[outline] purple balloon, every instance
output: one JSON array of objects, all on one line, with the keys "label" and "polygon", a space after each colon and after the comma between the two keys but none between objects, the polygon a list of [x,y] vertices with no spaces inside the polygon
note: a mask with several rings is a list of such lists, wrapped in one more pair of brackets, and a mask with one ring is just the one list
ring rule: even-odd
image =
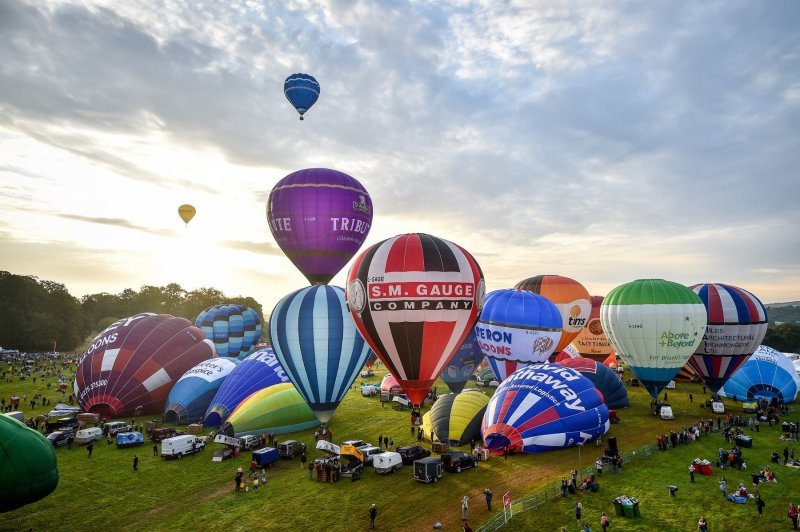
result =
[{"label": "purple balloon", "polygon": [[371,197],[359,181],[344,173],[332,169],[315,168],[296,171],[281,179],[275,186],[269,196],[266,213],[271,232],[281,249],[311,284],[327,284],[347,263],[359,249],[367,237],[371,226],[373,214]]}]

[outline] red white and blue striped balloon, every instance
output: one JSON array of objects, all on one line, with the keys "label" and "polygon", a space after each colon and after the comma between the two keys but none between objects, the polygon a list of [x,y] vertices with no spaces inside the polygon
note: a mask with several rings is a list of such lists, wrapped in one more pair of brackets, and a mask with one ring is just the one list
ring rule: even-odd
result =
[{"label": "red white and blue striped balloon", "polygon": [[699,284],[690,287],[702,300],[707,310],[708,320],[704,336],[693,356],[689,360],[689,364],[703,379],[708,387],[713,391],[718,391],[724,384],[747,360],[762,342],[767,330],[767,313],[763,304],[755,295],[741,288],[723,284]]},{"label": "red white and blue striped balloon", "polygon": [[491,357],[487,357],[490,366],[498,382],[502,382],[510,375],[517,370],[528,365],[525,363],[506,360],[499,360]]},{"label": "red white and blue striped balloon", "polygon": [[507,449],[518,452],[539,452],[569,447],[595,439],[606,433],[610,427],[608,407],[604,403],[603,398],[591,381],[573,369],[556,364],[545,363],[528,365],[509,376],[498,388],[487,406],[482,426],[482,437],[487,448],[495,450]]},{"label": "red white and blue striped balloon", "polygon": [[335,286],[315,285],[294,292],[284,297],[276,306],[270,318],[270,330],[273,347],[282,367],[320,422],[327,423],[362,368],[370,352],[370,348],[359,333],[345,304],[344,289]]}]

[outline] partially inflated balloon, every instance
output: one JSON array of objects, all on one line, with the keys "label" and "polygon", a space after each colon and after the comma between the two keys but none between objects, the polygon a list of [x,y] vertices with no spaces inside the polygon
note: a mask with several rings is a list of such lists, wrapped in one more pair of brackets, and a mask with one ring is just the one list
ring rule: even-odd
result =
[{"label": "partially inflated balloon", "polygon": [[481,423],[490,398],[481,391],[474,389],[467,389],[459,393],[444,394],[439,396],[430,410],[423,416],[422,425],[423,434],[434,433],[436,439],[454,446],[464,445],[481,438]]},{"label": "partially inflated balloon", "polygon": [[579,357],[577,358],[570,358],[562,360],[559,364],[577,371],[594,383],[596,387],[602,395],[605,403],[610,409],[623,408],[628,407],[630,403],[624,383],[615,371],[602,363],[594,360]]},{"label": "partially inflated balloon", "polygon": [[484,290],[483,275],[476,261],[467,251],[453,243],[427,234],[406,234],[391,238],[370,247],[357,258],[348,275],[347,302],[359,331],[375,352],[404,388],[413,405],[419,406],[432,385],[456,351],[464,342],[473,326],[482,305]]},{"label": "partially inflated balloon", "polygon": [[582,359],[576,348],[571,343],[565,347],[565,349],[556,355],[554,360],[556,363],[560,363],[565,360],[573,359],[577,358]]},{"label": "partially inflated balloon", "polygon": [[380,387],[382,392],[388,392],[395,395],[405,393],[402,387],[397,380],[391,373],[387,373],[382,379]]},{"label": "partially inflated balloon", "polygon": [[488,362],[491,369],[498,382],[503,382],[506,378],[517,370],[527,365],[528,364],[506,360],[501,360],[491,357],[487,357]]},{"label": "partially inflated balloon", "polygon": [[514,287],[520,290],[526,290],[543,296],[552,302],[560,312],[562,319],[562,333],[559,341],[555,348],[554,353],[560,353],[579,333],[588,321],[591,311],[591,305],[589,293],[579,282],[567,277],[556,275],[539,275],[523,280]]},{"label": "partially inflated balloon", "polygon": [[653,397],[657,397],[661,389],[666,386],[686,363],[701,341],[707,319],[705,307],[697,294],[680,284],[660,279],[636,280],[617,287],[608,294],[601,305],[601,319],[603,327],[617,354],[631,369]]},{"label": "partially inflated balloon", "polygon": [[370,350],[367,358],[365,362],[365,367],[369,369],[371,369],[376,361],[377,361],[377,355],[375,355],[375,353]]},{"label": "partially inflated balloon", "polygon": [[270,331],[274,349],[282,367],[322,424],[328,423],[334,412],[356,378],[365,362],[370,350],[357,330],[345,305],[343,288],[334,286],[312,286],[294,292],[284,297],[276,306],[270,318]]},{"label": "partially inflated balloon", "polygon": [[728,380],[719,392],[721,396],[743,400],[763,399],[770,401],[774,399],[779,403],[784,404],[793,402],[796,398],[800,385],[800,378],[791,360],[782,353],[770,347],[761,345],[753,354]]},{"label": "partially inflated balloon", "polygon": [[183,204],[178,209],[178,213],[180,217],[187,225],[192,220],[196,213],[196,210],[194,206],[187,204]]},{"label": "partially inflated balloon", "polygon": [[475,333],[481,349],[486,356],[502,361],[508,361],[528,363],[546,361],[554,351],[560,340],[562,332],[562,320],[560,312],[554,304],[544,297],[532,292],[514,289],[503,289],[494,291],[487,295],[485,304],[475,328]]},{"label": "partially inflated balloon", "polygon": [[600,318],[600,308],[604,298],[601,296],[591,296],[591,302],[592,308],[588,321],[575,338],[570,345],[574,346],[582,357],[589,358],[602,362],[615,351],[604,331]]},{"label": "partially inflated balloon", "polygon": [[740,288],[723,284],[699,284],[689,287],[699,295],[707,310],[708,322],[703,338],[689,362],[692,368],[703,377],[704,382],[715,393],[725,382],[753,353],[761,343],[766,333],[768,323],[766,309],[759,299],[749,292]]},{"label": "partially inflated balloon", "polygon": [[332,169],[314,168],[297,171],[288,175],[279,181],[271,191],[267,205],[267,217],[270,229],[278,245],[311,284],[327,284],[347,263],[359,249],[368,235],[372,222],[373,213],[371,197],[361,183],[347,174]]},{"label": "partially inflated balloon", "polygon": [[207,408],[224,380],[232,371],[238,363],[237,359],[215,357],[197,364],[183,375],[170,390],[164,412],[164,419],[165,423],[186,424],[194,422],[202,422]]},{"label": "partially inflated balloon", "polygon": [[484,356],[472,331],[445,368],[441,374],[441,378],[453,393],[458,393],[462,391],[467,381],[471,378]]},{"label": "partially inflated balloon", "polygon": [[[48,439],[38,432],[27,427],[20,421],[0,413],[0,513],[10,511],[43,498],[55,490],[59,481],[55,449]],[[7,522],[8,527],[12,524]]]},{"label": "partially inflated balloon", "polygon": [[300,115],[300,120],[304,120],[303,116],[308,109],[312,107],[319,97],[320,91],[320,85],[316,79],[310,75],[302,73],[296,73],[287,77],[284,83],[284,93],[286,97]]},{"label": "partially inflated balloon", "polygon": [[188,370],[200,362],[215,356],[213,345],[209,340],[205,340],[203,333],[184,318],[148,313],[142,313],[117,321],[94,338],[79,362],[74,383],[74,390],[80,406],[86,411],[96,413],[105,419],[149,413],[162,413],[169,392],[175,382]]},{"label": "partially inflated balloon", "polygon": [[245,435],[259,435],[267,433],[281,434],[311,429],[319,425],[319,421],[314,415],[306,402],[290,382],[275,384],[259,390],[246,397],[233,411],[222,426],[220,432],[239,437]]},{"label": "partially inflated balloon", "polygon": [[255,351],[256,345],[261,337],[262,329],[261,319],[256,311],[246,306],[234,304],[223,304],[209,307],[202,311],[195,320],[195,326],[200,328],[206,337],[213,341],[216,353],[220,357],[231,357],[243,359]]}]

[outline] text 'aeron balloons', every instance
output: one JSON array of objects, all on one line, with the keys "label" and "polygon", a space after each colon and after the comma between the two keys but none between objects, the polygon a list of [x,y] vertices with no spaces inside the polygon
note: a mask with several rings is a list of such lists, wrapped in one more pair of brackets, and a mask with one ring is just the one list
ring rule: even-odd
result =
[{"label": "text 'aeron balloons'", "polygon": [[106,419],[150,413],[163,413],[168,394],[174,383],[189,369],[200,362],[215,356],[213,345],[209,340],[205,340],[203,333],[184,318],[148,313],[142,313],[118,321],[111,325],[92,341],[79,362],[74,383],[75,394],[81,407],[86,411],[96,413]]},{"label": "text 'aeron balloons'", "polygon": [[286,176],[275,185],[269,196],[266,213],[271,232],[280,248],[311,284],[326,284],[337,274],[359,249],[367,237],[372,223],[373,213],[371,198],[365,188],[355,178],[335,170],[315,168],[296,171]]},{"label": "text 'aeron balloons'", "polygon": [[0,513],[10,511],[43,498],[55,490],[59,481],[55,449],[49,440],[37,431],[31,429],[12,417],[0,414]]},{"label": "text 'aeron balloons'", "polygon": [[507,449],[519,452],[539,452],[573,446],[602,436],[610,428],[608,408],[593,383],[575,370],[556,364],[532,364],[513,373],[500,385],[489,402],[482,425],[482,436],[487,448],[495,450]]},{"label": "text 'aeron balloons'", "polygon": [[335,286],[314,286],[301,289],[286,296],[275,306],[270,319],[270,332],[275,352],[283,368],[321,423],[327,424],[364,364],[370,350],[357,330],[345,305],[343,289]]},{"label": "text 'aeron balloons'", "polygon": [[501,289],[489,293],[475,329],[475,333],[481,349],[486,356],[501,361],[510,361],[528,363],[546,361],[553,353],[560,340],[562,332],[562,320],[560,312],[554,304],[544,297],[532,292],[514,289]]},{"label": "text 'aeron balloons'", "polygon": [[233,304],[224,304],[209,307],[202,311],[195,320],[195,326],[200,328],[208,339],[213,340],[215,351],[219,357],[230,357],[243,359],[254,351],[262,332],[262,325],[261,320],[256,311],[246,306]]},{"label": "text 'aeron balloons'", "polygon": [[302,73],[296,73],[287,77],[284,83],[284,93],[287,99],[300,115],[300,120],[303,120],[305,112],[312,107],[317,100],[320,94],[320,85],[316,79],[310,75]]},{"label": "text 'aeron balloons'", "polygon": [[588,321],[591,311],[591,305],[589,293],[582,284],[570,278],[557,275],[538,275],[519,282],[514,288],[529,291],[543,296],[553,303],[560,312],[562,319],[562,332],[561,337],[554,350],[556,354],[561,352],[579,333]]},{"label": "text 'aeron balloons'", "polygon": [[761,343],[766,333],[768,323],[766,309],[759,299],[749,292],[740,288],[723,284],[699,284],[690,287],[702,300],[707,310],[708,321],[703,338],[689,361],[692,368],[701,375],[707,386],[714,392],[718,391],[729,377],[751,356]]},{"label": "text 'aeron balloons'", "polygon": [[370,346],[403,387],[414,407],[420,406],[430,387],[453,355],[465,340],[474,324],[483,301],[484,289],[483,275],[476,261],[467,251],[453,243],[430,235],[414,233],[396,236],[372,246],[358,257],[349,271],[346,298],[357,327]]},{"label": "text 'aeron balloons'", "polygon": [[707,320],[705,307],[697,294],[680,284],[660,279],[635,280],[614,288],[606,297],[601,306],[601,320],[603,328],[619,356],[630,368],[654,399],[686,363],[701,341]]}]

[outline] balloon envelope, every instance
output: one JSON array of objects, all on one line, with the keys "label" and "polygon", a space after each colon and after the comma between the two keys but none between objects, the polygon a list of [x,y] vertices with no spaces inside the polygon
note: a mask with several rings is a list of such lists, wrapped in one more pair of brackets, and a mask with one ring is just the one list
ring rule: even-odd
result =
[{"label": "balloon envelope", "polygon": [[614,288],[605,298],[601,306],[601,319],[602,325],[617,354],[631,369],[654,399],[686,363],[700,342],[707,320],[705,307],[697,294],[680,284],[660,279],[647,279],[634,281]]},{"label": "balloon envelope", "polygon": [[326,284],[338,273],[360,248],[368,235],[372,222],[373,212],[371,198],[363,185],[354,178],[342,172],[321,168],[298,170],[286,176],[275,185],[270,194],[267,206],[267,218],[271,232],[280,248],[311,284]]},{"label": "balloon envelope", "polygon": [[765,307],[758,298],[749,292],[740,288],[723,284],[699,284],[689,287],[700,297],[707,310],[708,321],[703,338],[689,361],[692,368],[701,376],[708,387],[714,392],[718,391],[729,377],[748,359],[761,343],[767,331],[767,313]]},{"label": "balloon envelope", "polygon": [[454,394],[462,391],[467,382],[473,375],[484,356],[478,344],[473,331],[470,332],[467,338],[444,369],[440,377]]},{"label": "balloon envelope", "polygon": [[513,373],[500,385],[489,402],[482,425],[482,436],[487,448],[496,450],[507,449],[519,452],[538,452],[573,446],[602,436],[610,428],[608,408],[592,382],[575,370],[556,364],[532,364]]},{"label": "balloon envelope", "polygon": [[499,360],[488,356],[487,360],[492,371],[498,382],[502,382],[510,375],[520,368],[528,365],[529,364],[505,360]]},{"label": "balloon envelope", "polygon": [[560,353],[577,336],[588,321],[592,307],[589,294],[583,285],[571,278],[558,275],[538,275],[519,282],[514,288],[529,291],[543,296],[555,305],[562,317],[562,334],[553,352]]},{"label": "balloon envelope", "polygon": [[318,426],[319,422],[303,398],[291,383],[287,382],[272,385],[257,391],[245,398],[233,411],[222,426],[220,431],[229,435],[241,436],[248,435],[258,435],[268,433],[281,434],[305,430]]},{"label": "balloon envelope", "polygon": [[48,439],[38,432],[27,427],[18,420],[0,413],[0,513],[10,511],[43,498],[55,490],[59,481],[55,449]]},{"label": "balloon envelope", "polygon": [[494,291],[487,295],[485,304],[475,328],[475,333],[481,349],[486,356],[502,361],[511,361],[527,363],[546,361],[559,343],[562,332],[562,320],[560,312],[554,304],[544,297],[532,292],[515,289],[502,289]]},{"label": "balloon envelope", "polygon": [[316,79],[310,75],[302,73],[296,73],[287,77],[284,83],[284,93],[287,99],[300,115],[301,121],[305,112],[312,107],[319,97],[320,91],[320,85]]},{"label": "balloon envelope", "polygon": [[238,359],[216,357],[199,363],[185,373],[175,384],[169,392],[164,412],[164,422],[183,425],[195,422],[202,422],[206,411],[219,388],[224,380],[238,364]]},{"label": "balloon envelope", "polygon": [[563,366],[568,367],[577,371],[582,375],[592,381],[601,394],[606,405],[611,409],[624,408],[630,405],[630,401],[628,397],[627,391],[622,380],[615,371],[602,363],[594,360],[582,358],[569,358],[558,362]]},{"label": "balloon envelope", "polygon": [[289,382],[289,379],[280,364],[272,349],[261,349],[248,356],[232,370],[229,376],[223,381],[206,412],[204,424],[209,427],[219,427],[242,401],[255,392],[281,382]]},{"label": "balloon envelope", "polygon": [[385,240],[367,249],[357,258],[348,275],[347,302],[359,331],[377,355],[404,388],[412,404],[419,406],[449,360],[465,340],[474,324],[483,300],[484,284],[482,272],[473,257],[462,248],[448,241],[427,234],[404,234]]},{"label": "balloon envelope", "polygon": [[600,308],[604,298],[600,296],[591,296],[592,309],[588,321],[575,338],[570,345],[576,348],[580,356],[602,362],[615,351],[604,331],[600,318]]},{"label": "balloon envelope", "polygon": [[490,398],[481,391],[473,389],[467,389],[459,393],[453,393],[440,395],[429,411],[422,418],[422,430],[429,435],[432,431],[437,439],[452,446],[461,446],[481,439],[480,429],[484,414]]},{"label": "balloon envelope", "polygon": [[195,326],[201,329],[206,337],[213,341],[215,350],[219,357],[232,357],[242,359],[254,352],[262,332],[262,325],[261,320],[256,311],[246,306],[234,304],[223,304],[209,307],[202,311],[195,320]]},{"label": "balloon envelope", "polygon": [[192,220],[196,213],[196,210],[194,206],[187,204],[179,206],[178,211],[179,216],[187,225]]},{"label": "balloon envelope", "polygon": [[376,361],[377,361],[377,355],[375,355],[375,353],[370,350],[366,360],[365,363],[366,368],[371,369]]},{"label": "balloon envelope", "polygon": [[774,398],[779,403],[786,404],[794,401],[800,388],[800,378],[791,360],[782,353],[770,347],[761,345],[747,361],[733,374],[719,391],[720,395],[730,398],[735,397],[739,400],[765,399],[770,401]]},{"label": "balloon envelope", "polygon": [[79,362],[74,383],[74,390],[79,404],[85,411],[97,413],[105,419],[152,413],[162,414],[169,391],[175,382],[189,369],[200,362],[215,356],[213,345],[209,340],[205,340],[203,333],[184,318],[148,313],[142,313],[117,321],[93,339]]},{"label": "balloon envelope", "polygon": [[370,350],[357,330],[345,305],[343,288],[333,286],[317,285],[296,291],[283,298],[276,306],[270,318],[270,333],[276,355],[287,375],[322,423],[327,423],[364,365]]},{"label": "balloon envelope", "polygon": [[556,363],[560,363],[565,360],[577,358],[582,358],[573,344],[570,344],[565,347],[565,349],[556,355],[555,360]]}]

